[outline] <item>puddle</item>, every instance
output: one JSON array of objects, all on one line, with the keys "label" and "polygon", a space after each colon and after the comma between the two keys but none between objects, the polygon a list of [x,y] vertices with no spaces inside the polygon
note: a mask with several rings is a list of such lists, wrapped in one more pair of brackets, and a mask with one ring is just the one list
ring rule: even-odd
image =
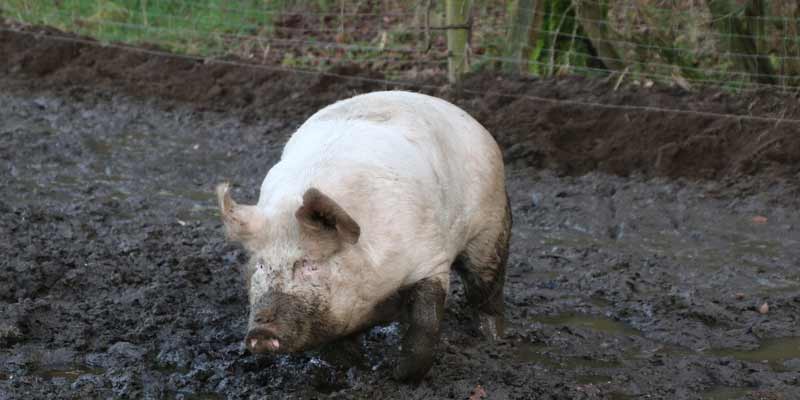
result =
[{"label": "puddle", "polygon": [[791,337],[789,338],[769,339],[762,342],[761,346],[757,349],[751,350],[717,349],[709,351],[708,354],[719,357],[732,357],[738,360],[743,361],[769,364],[772,369],[779,370],[783,370],[787,369],[782,365],[785,361],[792,359],[800,359],[800,337]]},{"label": "puddle", "polygon": [[550,366],[554,366],[554,361],[543,354],[549,347],[542,344],[522,343],[518,343],[515,347],[514,355],[516,360],[524,362],[540,364]]},{"label": "puddle", "polygon": [[203,393],[196,393],[184,395],[181,398],[185,400],[218,400],[226,398],[220,394],[208,392]]},{"label": "puddle", "polygon": [[565,357],[565,358],[554,363],[560,368],[565,369],[580,369],[584,368],[593,369],[604,369],[619,368],[623,367],[622,363],[615,361],[611,361],[592,359],[581,357]]},{"label": "puddle", "polygon": [[184,397],[184,399],[189,400],[216,400],[225,398],[221,395],[214,393],[196,393],[198,394],[189,395]]},{"label": "puddle", "polygon": [[[555,354],[551,356],[553,348],[543,344],[519,343],[515,352],[515,359],[524,362],[541,364],[551,368],[564,369],[579,369],[584,368],[595,369],[621,368],[623,363],[616,361],[609,361],[579,357],[557,357]],[[568,313],[554,316],[533,316],[529,321],[554,326],[566,326],[574,328],[586,329],[612,335],[639,335],[638,331],[622,323],[607,317],[581,314]]]},{"label": "puddle", "polygon": [[603,384],[611,382],[613,380],[610,376],[604,375],[580,375],[575,378],[575,382],[578,384]]},{"label": "puddle", "polygon": [[224,399],[224,396],[219,394],[210,392],[192,393],[191,394],[178,392],[177,394],[173,392],[172,396],[166,397],[170,399],[175,399],[180,398],[184,400],[215,400]]},{"label": "puddle", "polygon": [[574,235],[554,234],[544,234],[540,241],[541,244],[546,248],[576,248],[586,247],[603,242],[602,240],[595,238],[590,235],[578,234]]},{"label": "puddle", "polygon": [[35,374],[44,378],[54,379],[57,378],[62,378],[73,381],[83,375],[101,375],[105,372],[101,369],[91,368],[80,366],[74,366],[74,367],[62,369],[43,369],[35,372]]},{"label": "puddle", "polygon": [[83,141],[84,146],[92,153],[97,156],[103,158],[108,158],[112,155],[112,151],[114,147],[112,143],[92,137],[86,137]]},{"label": "puddle", "polygon": [[213,200],[215,200],[215,195],[210,188],[206,190],[182,190],[176,191],[175,195],[187,199],[197,202],[205,202],[209,203]]},{"label": "puddle", "polygon": [[552,348],[543,344],[518,343],[515,350],[515,359],[518,361],[543,365],[549,368],[573,370],[580,369],[601,369],[618,368],[622,367],[622,363],[615,361],[609,361],[579,357],[555,357],[550,355]]},{"label": "puddle", "polygon": [[649,359],[655,355],[659,355],[666,356],[671,358],[682,357],[697,355],[697,352],[687,348],[676,345],[663,343],[658,343],[653,347],[637,348],[625,351],[623,354],[622,358],[627,360],[632,359]]},{"label": "puddle", "polygon": [[568,313],[554,316],[534,316],[530,321],[555,326],[566,326],[587,329],[598,332],[606,333],[614,335],[633,335],[638,336],[639,332],[623,323],[604,316],[600,316]]},{"label": "puddle", "polygon": [[746,388],[729,387],[725,386],[718,386],[720,387],[715,387],[701,394],[701,399],[706,400],[723,400],[736,399],[744,397],[749,394],[751,390]]}]

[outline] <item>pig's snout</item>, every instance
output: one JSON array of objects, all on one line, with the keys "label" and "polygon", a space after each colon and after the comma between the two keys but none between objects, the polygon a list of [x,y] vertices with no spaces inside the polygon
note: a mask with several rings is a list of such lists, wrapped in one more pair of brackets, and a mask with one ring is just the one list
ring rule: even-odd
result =
[{"label": "pig's snout", "polygon": [[313,317],[308,311],[301,299],[295,296],[281,293],[274,293],[262,296],[253,306],[251,318],[248,331],[245,338],[245,345],[248,351],[253,353],[276,352],[291,352],[304,345],[303,340],[307,336],[306,325]]},{"label": "pig's snout", "polygon": [[259,353],[279,350],[281,343],[280,337],[285,337],[287,332],[282,332],[281,324],[275,319],[281,309],[287,309],[287,304],[290,300],[283,295],[272,295],[264,296],[253,306],[254,314],[250,324],[248,332],[245,338],[245,343],[248,350],[254,353]]},{"label": "pig's snout", "polygon": [[247,334],[245,341],[247,349],[253,353],[273,352],[280,350],[280,341],[276,336],[273,330],[268,327],[259,327],[250,330]]}]

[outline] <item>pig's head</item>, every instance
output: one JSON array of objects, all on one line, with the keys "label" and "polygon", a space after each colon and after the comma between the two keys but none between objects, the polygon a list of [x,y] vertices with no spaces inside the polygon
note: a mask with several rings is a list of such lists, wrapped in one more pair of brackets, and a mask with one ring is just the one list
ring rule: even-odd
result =
[{"label": "pig's head", "polygon": [[250,257],[244,271],[250,307],[247,334],[245,340],[246,347],[252,352],[297,352],[313,347],[341,335],[351,322],[343,309],[344,299],[353,296],[353,286],[342,272],[358,267],[359,259],[355,247],[360,235],[360,227],[336,202],[316,189],[309,189],[303,195],[301,204],[299,199],[286,199],[284,204],[265,211],[259,207],[237,204],[231,197],[227,183],[217,186],[217,195],[223,221],[228,238],[243,245]]}]

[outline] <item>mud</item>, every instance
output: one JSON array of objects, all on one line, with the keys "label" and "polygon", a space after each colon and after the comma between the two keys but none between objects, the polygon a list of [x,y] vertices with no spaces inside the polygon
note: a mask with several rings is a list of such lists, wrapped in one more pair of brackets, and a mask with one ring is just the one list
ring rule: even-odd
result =
[{"label": "mud", "polygon": [[470,329],[460,284],[454,280],[444,321],[443,340],[429,377],[419,385],[401,385],[389,378],[402,327],[397,324],[375,328],[359,338],[364,358],[342,357],[339,344],[298,356],[251,356],[242,351],[247,308],[239,268],[245,259],[239,248],[225,243],[212,198],[213,185],[228,178],[236,183],[236,198],[254,202],[258,185],[292,130],[320,106],[355,93],[384,88],[381,84],[304,76],[176,60],[0,32],[0,186],[0,317],[0,399],[101,398],[205,399],[296,398],[441,398],[544,399],[795,399],[800,397],[800,200],[800,140],[793,125],[582,108],[480,93],[491,90],[599,101],[799,116],[791,95],[761,94],[684,93],[667,88],[610,90],[608,82],[577,79],[545,81],[473,76],[461,87],[436,86],[436,79],[419,82],[427,91],[455,101],[481,120],[499,139],[508,162],[508,180],[515,224],[507,280],[508,336],[494,346],[479,339]]}]

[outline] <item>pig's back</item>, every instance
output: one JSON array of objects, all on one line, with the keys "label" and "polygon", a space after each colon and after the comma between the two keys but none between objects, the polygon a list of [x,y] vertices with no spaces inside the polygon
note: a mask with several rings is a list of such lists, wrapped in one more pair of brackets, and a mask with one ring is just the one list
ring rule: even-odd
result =
[{"label": "pig's back", "polygon": [[443,240],[447,243],[436,243],[457,252],[479,227],[480,212],[488,207],[495,207],[499,196],[505,196],[502,156],[496,142],[480,124],[456,106],[431,96],[399,91],[369,93],[338,102],[319,111],[303,124],[287,143],[280,162],[269,173],[262,187],[262,198],[258,204],[265,206],[277,200],[275,192],[292,192],[295,197],[312,185],[330,195],[358,221],[370,221],[362,224],[362,235],[368,239],[371,232],[377,236],[398,235],[397,240]]}]

